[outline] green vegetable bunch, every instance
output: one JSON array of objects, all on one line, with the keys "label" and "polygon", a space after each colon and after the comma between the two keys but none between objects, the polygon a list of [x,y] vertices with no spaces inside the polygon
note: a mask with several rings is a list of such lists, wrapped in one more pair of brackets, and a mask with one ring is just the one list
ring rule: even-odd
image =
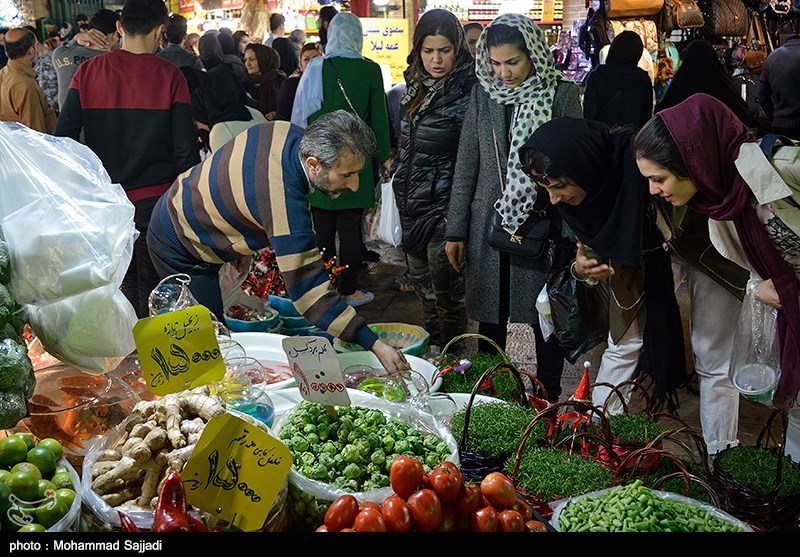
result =
[{"label": "green vegetable bunch", "polygon": [[[501,402],[474,402],[471,408],[466,448],[472,453],[488,457],[505,457],[512,454],[516,454],[523,432],[536,415],[536,411],[531,408],[525,408],[517,404],[503,401]],[[462,409],[454,414],[451,420],[450,428],[457,441],[461,443],[466,413],[466,409]],[[528,441],[531,446],[535,446],[538,440],[544,438],[546,427],[544,421],[540,421],[534,428]]]},{"label": "green vegetable bunch", "polygon": [[[446,356],[440,366],[453,365],[465,358],[471,362],[471,367],[463,373],[452,371],[444,374],[440,391],[451,393],[470,393],[478,380],[489,368],[505,361],[501,354],[487,354],[478,352],[470,354],[455,354]],[[508,373],[500,373],[491,379],[494,392],[490,395],[503,400],[515,402],[519,400],[519,390],[516,380]]]},{"label": "green vegetable bunch", "polygon": [[614,442],[622,445],[645,445],[663,432],[662,426],[655,420],[645,414],[639,413],[624,413],[622,414],[608,416],[609,424]]},{"label": "green vegetable bunch", "polygon": [[[609,487],[614,484],[613,474],[594,459],[576,454],[571,454],[566,451],[540,447],[533,447],[522,454],[517,475],[517,485],[528,493],[546,501],[551,501],[566,497],[575,496]],[[508,475],[513,473],[516,456],[515,454],[506,461],[505,470]]]},{"label": "green vegetable bunch", "polygon": [[381,411],[357,406],[337,407],[338,416],[335,420],[327,414],[323,405],[303,401],[287,419],[278,437],[291,450],[294,469],[307,478],[329,484],[334,488],[354,492],[369,491],[389,486],[389,470],[394,457],[403,454],[419,459],[428,472],[450,456],[450,449],[446,443],[434,435],[424,433],[398,418],[387,418]]},{"label": "green vegetable bunch", "polygon": [[[734,447],[730,447],[719,452],[715,460],[715,470],[736,481],[740,484],[760,494],[773,494],[776,489],[778,454],[768,449],[757,447],[741,445]],[[800,467],[793,463],[790,457],[784,455],[783,460],[780,490],[778,496],[782,497],[793,496],[800,492]]]},{"label": "green vegetable bunch", "polygon": [[688,503],[659,497],[657,493],[638,480],[629,485],[616,487],[597,497],[584,497],[568,503],[559,514],[559,529],[564,532],[740,532],[744,529],[722,518],[714,516],[702,507]]}]

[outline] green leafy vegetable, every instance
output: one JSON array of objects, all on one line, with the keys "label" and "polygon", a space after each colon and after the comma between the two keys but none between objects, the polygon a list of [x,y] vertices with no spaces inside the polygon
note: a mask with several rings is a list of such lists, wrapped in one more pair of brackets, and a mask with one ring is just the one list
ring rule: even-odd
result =
[{"label": "green leafy vegetable", "polygon": [[625,413],[621,414],[608,416],[613,441],[625,445],[632,444],[645,445],[663,432],[662,426],[656,421],[645,414],[637,413]]},{"label": "green leafy vegetable", "polygon": [[[538,447],[534,447],[522,454],[516,480],[518,485],[527,493],[548,501],[574,496],[610,487],[615,482],[612,473],[594,459],[560,450]],[[507,474],[512,474],[516,458],[515,454],[506,461],[505,469]]]},{"label": "green leafy vegetable", "polygon": [[[516,454],[523,433],[536,414],[534,409],[525,408],[516,403],[504,402],[474,402],[471,409],[467,438],[467,450],[473,453],[489,457],[501,457]],[[455,413],[451,420],[450,428],[457,441],[461,442],[466,414],[466,408]],[[535,446],[538,439],[544,439],[546,425],[543,419],[536,425],[527,442],[528,446]]]},{"label": "green leafy vegetable", "polygon": [[[716,468],[719,472],[758,493],[765,494],[775,493],[776,488],[778,456],[774,451],[759,447],[740,445],[735,447],[730,447],[718,453],[715,464]],[[800,469],[789,457],[784,455],[783,459],[781,482],[779,496],[784,497],[797,494],[800,490]]]},{"label": "green leafy vegetable", "polygon": [[[462,359],[468,359],[471,363],[470,368],[462,373],[454,371],[443,374],[443,382],[440,390],[449,393],[470,393],[478,380],[489,368],[505,361],[501,354],[487,354],[480,352],[467,354],[454,354],[446,356],[440,366],[454,365]],[[490,395],[503,400],[515,402],[519,400],[519,389],[516,381],[509,372],[500,373],[492,379],[492,391]]]}]

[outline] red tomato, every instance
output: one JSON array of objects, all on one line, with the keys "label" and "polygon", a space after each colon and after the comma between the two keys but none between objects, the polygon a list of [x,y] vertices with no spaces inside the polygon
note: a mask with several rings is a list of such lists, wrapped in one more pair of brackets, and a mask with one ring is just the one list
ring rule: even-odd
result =
[{"label": "red tomato", "polygon": [[497,532],[499,528],[498,514],[495,508],[490,506],[486,506],[473,511],[470,518],[471,527],[473,532]]},{"label": "red tomato", "polygon": [[510,478],[500,472],[490,472],[481,482],[480,487],[482,495],[494,506],[501,509],[504,509],[512,505],[517,499],[517,493],[514,485]]},{"label": "red tomato", "polygon": [[436,492],[443,504],[455,503],[464,482],[463,477],[460,471],[456,473],[450,468],[446,466],[439,466],[430,473],[430,480],[431,488]]},{"label": "red tomato", "polygon": [[514,510],[510,510],[506,509],[498,514],[498,521],[502,532],[525,532],[526,530],[525,522],[521,514]]},{"label": "red tomato", "polygon": [[377,503],[372,501],[365,501],[360,503],[359,507],[359,511],[363,511],[369,508],[371,508],[375,509],[379,511],[381,510],[381,506]]},{"label": "red tomato", "polygon": [[408,532],[411,528],[413,524],[413,519],[411,511],[406,502],[400,497],[395,495],[387,498],[381,506],[381,512],[388,532]]},{"label": "red tomato", "polygon": [[417,531],[426,532],[434,531],[441,523],[443,512],[441,502],[437,494],[432,489],[422,489],[411,494],[408,498],[407,503],[413,518],[413,526]]},{"label": "red tomato", "polygon": [[458,475],[464,480],[463,475],[460,469],[456,464],[451,461],[446,460],[441,462],[440,466],[448,468],[454,473]]},{"label": "red tomato", "polygon": [[389,473],[390,484],[395,494],[404,499],[407,499],[412,494],[422,481],[424,474],[422,463],[418,460],[405,455],[400,455],[395,458],[390,467],[390,475]]},{"label": "red tomato", "polygon": [[514,503],[508,507],[510,510],[514,510],[518,512],[522,515],[524,522],[526,522],[533,519],[533,515],[530,506],[527,502],[523,500],[518,497]]},{"label": "red tomato", "polygon": [[323,524],[324,525],[321,525],[314,531],[319,532],[327,532],[329,531],[327,527]]},{"label": "red tomato", "polygon": [[355,532],[357,531],[353,528],[344,528],[339,532]]},{"label": "red tomato", "polygon": [[353,526],[356,516],[359,512],[359,501],[352,495],[346,494],[338,497],[328,508],[324,516],[324,523],[330,532],[336,532]]},{"label": "red tomato", "polygon": [[448,505],[443,507],[442,514],[442,519],[440,524],[436,530],[438,532],[454,532],[458,530],[458,518],[454,508]]},{"label": "red tomato", "polygon": [[367,508],[367,509],[359,512],[354,521],[354,528],[356,532],[386,532],[387,528],[384,520],[379,510],[372,508]]},{"label": "red tomato", "polygon": [[466,482],[463,486],[457,497],[455,504],[455,511],[458,516],[467,516],[481,504],[482,498],[479,487],[474,482]]},{"label": "red tomato", "polygon": [[530,532],[547,532],[548,530],[545,524],[540,521],[536,520],[530,520],[525,523],[526,529]]}]

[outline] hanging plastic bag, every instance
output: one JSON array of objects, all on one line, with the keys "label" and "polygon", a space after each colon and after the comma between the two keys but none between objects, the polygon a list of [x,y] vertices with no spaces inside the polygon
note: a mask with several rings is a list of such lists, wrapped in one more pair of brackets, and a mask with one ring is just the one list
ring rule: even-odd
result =
[{"label": "hanging plastic bag", "polygon": [[90,373],[104,373],[114,368],[136,348],[131,331],[137,320],[135,310],[119,289],[132,258],[133,244],[138,235],[134,225],[134,207],[119,184],[112,183],[100,160],[88,147],[68,138],[60,138],[37,132],[19,124],[0,123],[0,203],[0,228],[7,243],[11,268],[10,290],[15,301],[23,307],[25,317],[46,351],[66,364]]},{"label": "hanging plastic bag", "polygon": [[386,182],[380,183],[381,195],[380,206],[376,217],[377,221],[377,226],[373,225],[374,238],[379,241],[394,247],[398,247],[402,239],[402,230],[399,211],[394,194],[392,185],[393,181],[393,177]]},{"label": "hanging plastic bag", "polygon": [[737,327],[734,337],[729,372],[733,384],[745,398],[772,407],[772,397],[780,376],[780,350],[776,324],[778,310],[757,300],[755,295],[756,289],[762,280],[759,278],[748,281]]},{"label": "hanging plastic bag", "polygon": [[545,285],[540,292],[537,298],[535,306],[538,313],[538,319],[540,327],[544,340],[547,341],[555,329],[552,318],[551,308],[547,291],[547,286]]},{"label": "hanging plastic bag", "polygon": [[548,253],[548,266],[547,289],[557,341],[566,359],[573,365],[579,357],[607,339],[609,327],[609,298],[607,282],[603,281],[592,287],[574,278],[569,268],[577,250],[575,245],[570,239],[562,238],[550,242]]}]

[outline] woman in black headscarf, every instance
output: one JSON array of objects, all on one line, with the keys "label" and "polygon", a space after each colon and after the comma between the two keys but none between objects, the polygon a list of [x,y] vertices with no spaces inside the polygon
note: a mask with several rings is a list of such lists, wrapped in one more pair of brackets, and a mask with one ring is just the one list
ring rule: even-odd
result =
[{"label": "woman in black headscarf", "polygon": [[[663,249],[664,238],[657,228],[647,182],[638,170],[632,145],[635,128],[628,126],[611,131],[606,124],[574,118],[559,118],[542,124],[520,150],[522,169],[549,194],[551,202],[579,239],[576,257],[571,269],[575,278],[591,285],[607,280],[609,288],[609,345],[602,358],[597,381],[616,384],[641,374],[649,375],[653,381],[652,401],[655,409],[665,404],[672,410],[676,404],[675,390],[685,382],[686,374],[682,321],[674,290],[669,253]],[[608,387],[597,386],[593,391],[593,404],[603,407],[610,391]],[[608,401],[609,413],[619,413],[625,409],[616,398]],[[630,388],[619,394],[630,397]]]},{"label": "woman in black headscarf", "polygon": [[277,96],[279,87],[287,77],[280,69],[280,59],[278,53],[271,47],[262,44],[250,43],[245,50],[245,65],[248,73],[247,78],[247,90],[251,97],[257,101],[259,109],[269,121],[276,118],[277,110]]},{"label": "woman in black headscarf", "polygon": [[637,66],[643,52],[643,44],[639,35],[631,31],[624,31],[615,37],[611,44],[605,64],[598,65],[589,74],[586,81],[583,105],[585,119],[606,123],[610,126],[621,126],[631,124],[639,128],[653,116],[654,92],[648,73]]},{"label": "woman in black headscarf", "polygon": [[278,53],[280,61],[280,69],[286,76],[290,76],[297,69],[299,62],[298,52],[297,50],[289,39],[285,37],[276,37],[270,46]]},{"label": "woman in black headscarf", "polygon": [[319,42],[324,54],[328,39],[328,27],[332,18],[340,12],[332,5],[326,5],[321,7],[319,12],[318,29]]},{"label": "woman in black headscarf", "polygon": [[232,33],[227,32],[227,33],[220,32],[217,37],[222,49],[222,59],[224,63],[228,65],[234,74],[240,79],[245,80],[247,73],[244,66],[243,59],[237,54],[235,42]]},{"label": "woman in black headscarf", "polygon": [[198,42],[199,57],[203,63],[204,69],[209,70],[223,63],[223,54],[222,47],[216,34],[208,33],[204,33],[200,38]]},{"label": "woman in black headscarf", "polygon": [[745,125],[752,126],[751,117],[746,103],[734,85],[733,81],[720,61],[711,43],[705,40],[694,40],[686,46],[682,53],[681,62],[673,77],[672,81],[661,99],[655,106],[656,113],[662,110],[676,105],[697,93],[705,93],[717,99],[727,106]]}]

